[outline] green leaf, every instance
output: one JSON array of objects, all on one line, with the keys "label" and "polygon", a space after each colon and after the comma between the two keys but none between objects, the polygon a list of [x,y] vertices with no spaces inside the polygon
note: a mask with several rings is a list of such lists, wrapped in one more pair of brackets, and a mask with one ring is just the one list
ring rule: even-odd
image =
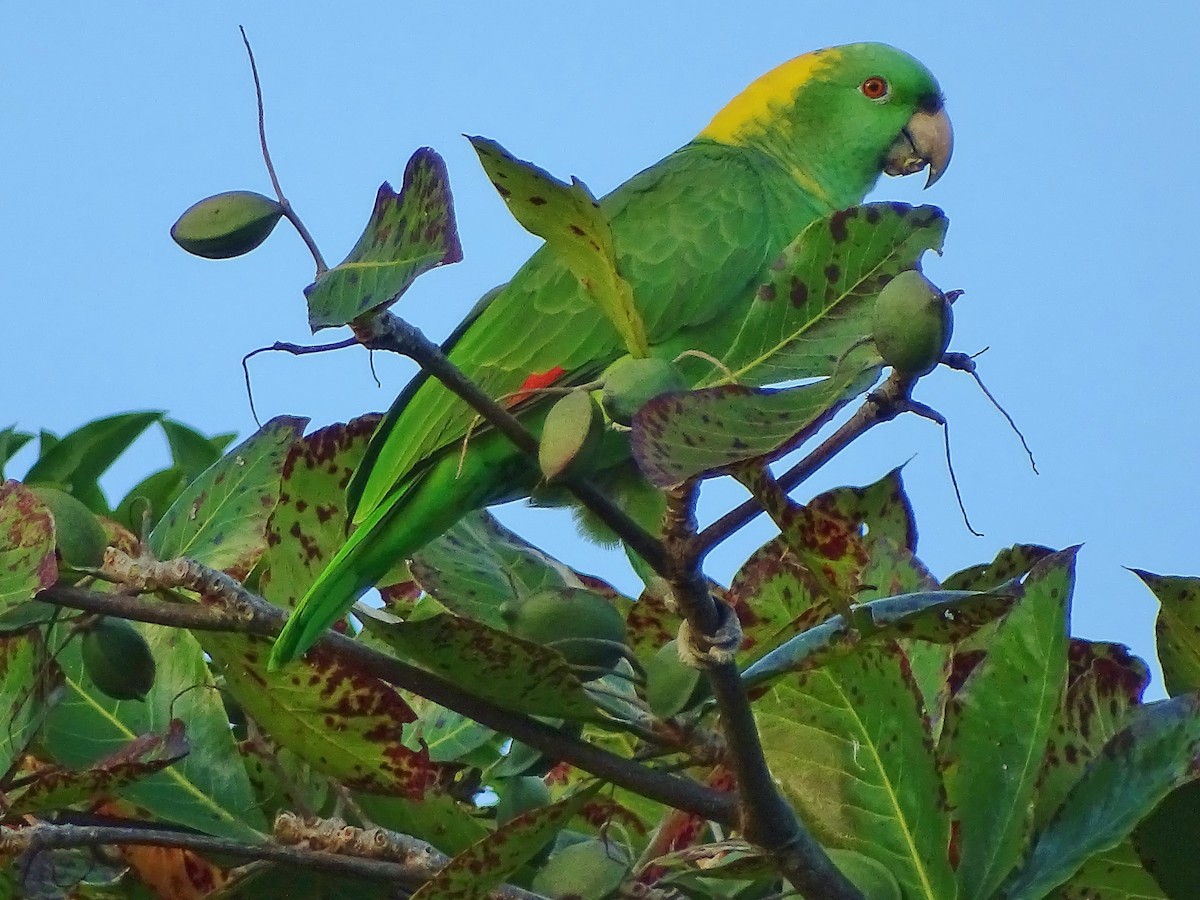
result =
[{"label": "green leaf", "polygon": [[660,487],[669,487],[693,477],[716,475],[743,461],[760,458],[775,459],[795,448],[835,414],[845,404],[869,388],[878,379],[878,366],[857,367],[848,364],[834,376],[812,384],[780,390],[747,387],[731,384],[689,392],[660,395],[642,407],[634,417],[630,446],[639,467],[649,480]]},{"label": "green leaf", "polygon": [[163,820],[194,828],[204,833],[257,842],[269,828],[257,805],[229,727],[228,719],[198,642],[187,630],[132,622],[147,640],[157,663],[157,676],[145,701],[115,701],[99,692],[83,670],[79,640],[73,639],[62,646],[57,658],[66,675],[65,694],[49,716],[41,739],[53,759],[74,769],[86,769],[146,733],[166,733],[175,717],[185,721],[191,750],[186,757],[164,770],[123,787],[119,795]]},{"label": "green leaf", "polygon": [[186,556],[241,579],[252,570],[266,547],[265,526],[279,499],[281,469],[292,445],[299,437],[307,420],[291,417],[277,417],[266,424],[207,470],[180,494],[150,535],[149,546],[156,558],[166,560]]},{"label": "green leaf", "polygon": [[597,785],[591,789],[579,792],[562,801],[526,812],[457,855],[431,879],[412,895],[413,900],[486,900],[493,889],[533,858],[579,811],[598,789]]},{"label": "green leaf", "polygon": [[1164,576],[1134,569],[1134,573],[1142,580],[1160,602],[1160,608],[1156,623],[1157,649],[1168,693],[1173,696],[1190,691],[1200,690],[1200,577]]},{"label": "green leaf", "polygon": [[1111,739],[1077,782],[1045,828],[1037,835],[1027,859],[1005,886],[1005,897],[1014,900],[1036,900],[1070,879],[1089,858],[1120,844],[1168,793],[1195,778],[1200,757],[1200,695],[1186,694],[1142,707],[1133,717],[1130,725]]},{"label": "green leaf", "polygon": [[423,750],[412,751],[402,743],[404,726],[417,718],[398,690],[320,647],[273,673],[266,668],[272,640],[239,634],[207,632],[199,638],[224,678],[224,687],[266,733],[321,772],[355,789],[400,795],[418,801],[433,784],[439,773]]},{"label": "green leaf", "polygon": [[431,595],[450,611],[498,629],[506,627],[498,609],[504,602],[545,589],[578,584],[580,580],[570,568],[539,550],[505,527],[484,509],[467,515],[445,533],[427,544],[415,554],[410,564],[411,576]]},{"label": "green leaf", "polygon": [[554,650],[464,617],[442,614],[414,622],[391,622],[364,609],[360,616],[366,628],[382,639],[404,657],[469,690],[478,697],[512,710],[543,716],[589,720],[603,718],[560,653]]},{"label": "green leaf", "polygon": [[143,734],[108,756],[79,771],[54,767],[45,767],[37,770],[27,784],[7,794],[5,814],[12,817],[46,813],[93,801],[96,797],[116,793],[127,785],[160,771],[185,757],[190,749],[182,720],[171,720],[165,733]]},{"label": "green leaf", "polygon": [[1035,825],[1040,828],[1045,824],[1092,760],[1110,739],[1129,724],[1129,716],[1138,706],[1150,679],[1149,669],[1143,661],[1131,655],[1124,645],[1071,639],[1069,647],[1067,686],[1049,737],[1042,771],[1039,777],[1035,811]]},{"label": "green leaf", "polygon": [[32,439],[33,435],[28,433],[17,431],[14,425],[0,430],[0,480],[4,480],[4,469],[9,460]]},{"label": "green leaf", "polygon": [[[990,897],[1019,858],[1032,824],[1032,803],[1047,744],[1066,683],[1068,628],[1076,549],[1069,549],[1040,560],[1023,584],[1022,596],[998,625],[988,651],[947,706],[939,752],[945,763],[946,784],[960,829],[961,859],[958,869],[961,899]],[[1005,739],[997,740],[997,723],[1003,723]]]},{"label": "green leaf", "polygon": [[585,184],[576,178],[568,185],[531,163],[515,158],[496,142],[480,137],[469,137],[488,176],[518,222],[530,232],[542,238],[582,285],[622,338],[629,353],[635,357],[647,357],[649,352],[644,323],[635,305],[631,287],[619,273],[611,228],[597,201]]},{"label": "green leaf", "polygon": [[1159,885],[1172,897],[1184,897],[1200,883],[1200,856],[1196,851],[1200,844],[1200,781],[1192,780],[1171,792],[1160,802],[1153,812],[1142,821],[1133,833],[1132,845],[1136,852],[1136,857]]},{"label": "green leaf", "polygon": [[8,481],[0,485],[0,614],[10,607],[29,600],[39,591],[54,584],[58,576],[55,548],[55,531],[52,516],[44,504],[27,488],[18,482]]},{"label": "green leaf", "polygon": [[753,706],[772,774],[819,841],[828,847],[851,849],[879,861],[898,881],[906,897],[936,900],[955,896],[954,875],[949,862],[951,823],[928,728],[917,690],[902,652],[894,643],[868,648],[776,684]]},{"label": "green leaf", "polygon": [[[1066,884],[1053,894],[1054,900],[1168,900],[1173,897],[1179,900],[1190,896],[1198,882],[1193,878],[1178,886],[1182,889],[1170,894],[1165,893],[1156,881],[1162,877],[1157,871],[1153,877],[1144,867],[1127,841],[1115,847],[1092,856]],[[1194,850],[1196,845],[1194,839],[1188,849],[1195,860]]]},{"label": "green leaf", "polygon": [[[41,456],[25,475],[24,481],[31,484],[43,483],[57,486],[73,494],[92,485],[133,442],[153,423],[162,418],[162,412],[150,411],[122,414],[93,421],[68,434],[47,448],[47,442],[43,436]],[[87,497],[79,497],[86,503]]]},{"label": "green leaf", "polygon": [[0,728],[0,776],[4,775],[23,753],[41,725],[49,709],[54,690],[61,681],[61,670],[49,661],[42,635],[37,630],[0,636],[0,719],[4,724]]},{"label": "green leaf", "polygon": [[733,382],[760,385],[831,374],[849,347],[871,334],[875,298],[881,288],[898,272],[916,268],[925,250],[941,250],[948,222],[941,210],[932,206],[913,207],[899,203],[871,203],[837,212],[806,227],[771,268],[771,275],[758,290],[755,301],[729,351],[721,359],[732,372],[724,377]]},{"label": "green leaf", "polygon": [[163,418],[160,422],[160,426],[166,435],[174,466],[183,472],[187,481],[193,480],[220,458],[222,447],[218,444],[225,439],[207,438],[197,431],[173,419]]},{"label": "green leaf", "polygon": [[441,157],[429,147],[419,148],[407,162],[399,194],[386,182],[380,186],[367,227],[344,261],[321,275],[305,289],[312,331],[344,325],[365,314],[387,308],[403,294],[420,274],[439,266],[457,262],[462,259],[446,167]]}]

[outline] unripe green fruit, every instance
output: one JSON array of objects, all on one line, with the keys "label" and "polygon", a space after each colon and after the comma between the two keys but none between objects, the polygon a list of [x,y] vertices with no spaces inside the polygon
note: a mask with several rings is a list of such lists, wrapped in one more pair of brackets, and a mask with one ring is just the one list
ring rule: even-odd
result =
[{"label": "unripe green fruit", "polygon": [[283,207],[275,200],[252,191],[229,191],[205,198],[187,209],[171,228],[171,236],[182,249],[197,256],[212,259],[222,259],[244,255],[257,247],[268,237],[283,214]]},{"label": "unripe green fruit", "polygon": [[551,792],[542,778],[533,776],[519,776],[508,779],[504,786],[496,810],[497,824],[502,826],[525,812],[549,805],[552,801]]},{"label": "unripe green fruit", "polygon": [[631,867],[627,855],[622,847],[614,843],[596,839],[589,839],[563,848],[554,853],[532,882],[531,889],[536,893],[556,898],[569,896],[573,900],[602,900],[612,894],[620,885]]},{"label": "unripe green fruit", "polygon": [[952,335],[953,319],[952,307],[943,293],[919,272],[908,270],[897,275],[880,291],[876,302],[873,335],[878,352],[886,363],[902,374],[914,376],[925,375],[936,367],[945,353]]},{"label": "unripe green fruit", "polygon": [[636,358],[628,356],[618,360],[605,372],[602,405],[612,420],[623,425],[630,425],[636,413],[648,402],[660,394],[687,390],[688,386],[678,368],[671,362],[657,358]]},{"label": "unripe green fruit", "polygon": [[586,590],[574,588],[561,588],[536,593],[503,606],[500,611],[513,635],[550,647],[561,653],[572,666],[611,669],[622,656],[620,645],[625,643],[625,623],[619,611],[605,599]]},{"label": "unripe green fruit", "polygon": [[545,420],[539,444],[538,460],[542,472],[547,481],[552,481],[573,470],[584,468],[603,436],[604,425],[596,404],[588,391],[576,390],[565,395],[552,406]]},{"label": "unripe green fruit", "polygon": [[62,563],[72,567],[89,568],[100,567],[108,541],[104,528],[94,514],[77,498],[59,489],[46,486],[36,485],[29,488],[49,510],[54,520],[57,553]]},{"label": "unripe green fruit", "polygon": [[84,634],[81,651],[85,671],[101,692],[113,699],[120,700],[143,699],[152,687],[156,672],[156,664],[147,642],[126,620],[106,617],[97,622]]},{"label": "unripe green fruit", "polygon": [[696,705],[708,696],[708,685],[700,671],[687,665],[678,655],[677,640],[672,640],[662,647],[646,667],[647,679],[646,699],[652,711],[661,718],[673,716]]}]

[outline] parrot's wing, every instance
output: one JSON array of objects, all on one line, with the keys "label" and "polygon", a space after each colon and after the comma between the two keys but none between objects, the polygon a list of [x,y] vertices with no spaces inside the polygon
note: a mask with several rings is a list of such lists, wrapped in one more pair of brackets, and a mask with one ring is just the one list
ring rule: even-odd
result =
[{"label": "parrot's wing", "polygon": [[[772,216],[775,198],[765,184],[765,162],[755,153],[710,142],[690,144],[625,183],[601,202],[611,221],[620,272],[630,283],[651,344],[663,344],[685,330],[695,335],[743,295],[795,228],[787,225],[776,240],[772,234],[781,226]],[[581,383],[593,378],[625,351],[618,333],[555,254],[545,247],[536,252],[505,287],[474,310],[474,318],[447,343],[449,358],[491,396],[503,403],[517,395],[532,377],[553,373],[555,384]],[[421,375],[401,393],[378,428],[347,492],[354,521],[361,521],[393,492],[445,451],[456,450],[476,418],[474,412],[438,382]]]}]

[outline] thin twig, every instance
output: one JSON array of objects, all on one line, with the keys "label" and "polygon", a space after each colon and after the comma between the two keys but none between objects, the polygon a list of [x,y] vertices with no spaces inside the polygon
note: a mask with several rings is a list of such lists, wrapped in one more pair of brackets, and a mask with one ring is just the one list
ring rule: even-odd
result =
[{"label": "thin twig", "polygon": [[[384,654],[346,636],[329,631],[315,645],[361,671],[469,717],[490,728],[509,735],[550,756],[647,797],[729,825],[735,820],[732,798],[686,778],[662,774],[526,716],[495,705],[442,678]],[[158,602],[122,594],[100,593],[79,588],[54,586],[38,594],[37,599],[60,606],[151,623],[198,630],[231,632],[273,638],[286,620],[285,613],[241,588],[239,598],[253,598],[248,610],[233,611],[201,605]]]},{"label": "thin twig", "polygon": [[944,446],[946,462],[955,496],[965,525],[972,535],[979,537],[985,536],[973,527],[969,519],[958,483],[952,460],[948,422],[942,414],[925,404],[909,400],[908,411],[934,422],[942,427],[944,439]]},{"label": "thin twig", "polygon": [[265,111],[260,79],[254,55],[244,27],[238,26],[249,58],[256,95],[259,137],[263,158],[278,201],[285,217],[289,220],[309,250],[315,262],[317,277],[327,271],[328,267],[313,237],[295,211],[283,192],[269,152],[265,127]]},{"label": "thin twig", "polygon": [[[249,359],[261,353],[272,351],[280,351],[289,353],[293,355],[304,355],[337,350],[356,346],[360,343],[355,337],[336,342],[318,345],[301,345],[288,342],[275,341],[272,345],[258,348],[246,354],[242,359],[244,378],[250,409],[257,426],[261,427],[261,423],[256,410],[248,367]],[[372,375],[375,375],[372,361]],[[378,387],[379,383],[377,376],[375,378]]]}]

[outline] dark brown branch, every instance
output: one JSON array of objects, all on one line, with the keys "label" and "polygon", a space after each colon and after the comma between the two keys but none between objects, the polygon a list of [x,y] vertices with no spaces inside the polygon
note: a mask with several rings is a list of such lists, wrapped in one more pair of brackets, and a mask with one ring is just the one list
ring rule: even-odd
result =
[{"label": "dark brown branch", "polygon": [[265,127],[265,111],[260,79],[254,55],[244,27],[239,28],[249,58],[255,90],[257,106],[258,128],[262,155],[271,181],[284,215],[294,227],[314,258],[317,277],[327,271],[328,267],[312,235],[294,210],[283,192],[268,149]]},{"label": "dark brown branch", "polygon": [[[871,392],[853,416],[794,466],[776,478],[776,482],[786,493],[806,480],[855,440],[877,425],[890,421],[906,410],[914,379],[894,373],[878,390]],[[695,538],[694,552],[701,557],[764,510],[753,497],[727,513],[701,531]]]},{"label": "dark brown branch", "polygon": [[[771,775],[747,693],[730,648],[708,653],[705,668],[720,715],[721,729],[727,745],[727,758],[737,781],[739,826],[745,838],[770,853],[784,876],[809,900],[864,900],[852,883],[838,870],[818,842],[809,834],[777,787]],[[695,507],[698,489],[694,481],[667,492],[668,506],[664,531],[664,545],[672,567],[668,577],[676,603],[691,632],[715,647],[724,620],[701,571],[696,539]]]},{"label": "dark brown branch", "polygon": [[[418,888],[430,880],[447,860],[442,854],[429,855],[422,861],[410,863],[338,854],[268,842],[256,844],[176,830],[94,825],[41,824],[13,829],[0,829],[0,854],[5,856],[46,850],[117,845],[151,846],[186,849],[203,854],[215,854],[250,860],[261,860],[339,875],[348,875],[391,882],[410,889]],[[489,897],[499,900],[530,900],[539,896],[515,887],[505,886],[490,892]]]},{"label": "dark brown branch", "polygon": [[[654,770],[573,737],[529,717],[496,706],[442,678],[381,653],[338,633],[328,632],[317,644],[383,681],[409,691],[469,717],[490,728],[513,737],[546,754],[648,798],[695,813],[728,826],[734,824],[735,814],[731,797],[683,777]],[[286,619],[285,613],[241,588],[238,600],[250,606],[235,612],[200,605],[158,602],[121,594],[103,594],[78,588],[54,586],[40,593],[37,598],[55,605],[163,625],[213,631],[228,631],[274,638]]]},{"label": "dark brown branch", "polygon": [[[536,459],[539,442],[511,412],[498,404],[451,362],[441,349],[410,323],[390,313],[385,313],[361,322],[353,323],[359,342],[370,349],[394,352],[414,360],[421,368],[460,398],[485,420],[503,434],[521,451]],[[584,479],[566,478],[562,483],[589,511],[593,513],[658,572],[664,570],[665,562],[662,545],[621,510],[608,496]]]}]

